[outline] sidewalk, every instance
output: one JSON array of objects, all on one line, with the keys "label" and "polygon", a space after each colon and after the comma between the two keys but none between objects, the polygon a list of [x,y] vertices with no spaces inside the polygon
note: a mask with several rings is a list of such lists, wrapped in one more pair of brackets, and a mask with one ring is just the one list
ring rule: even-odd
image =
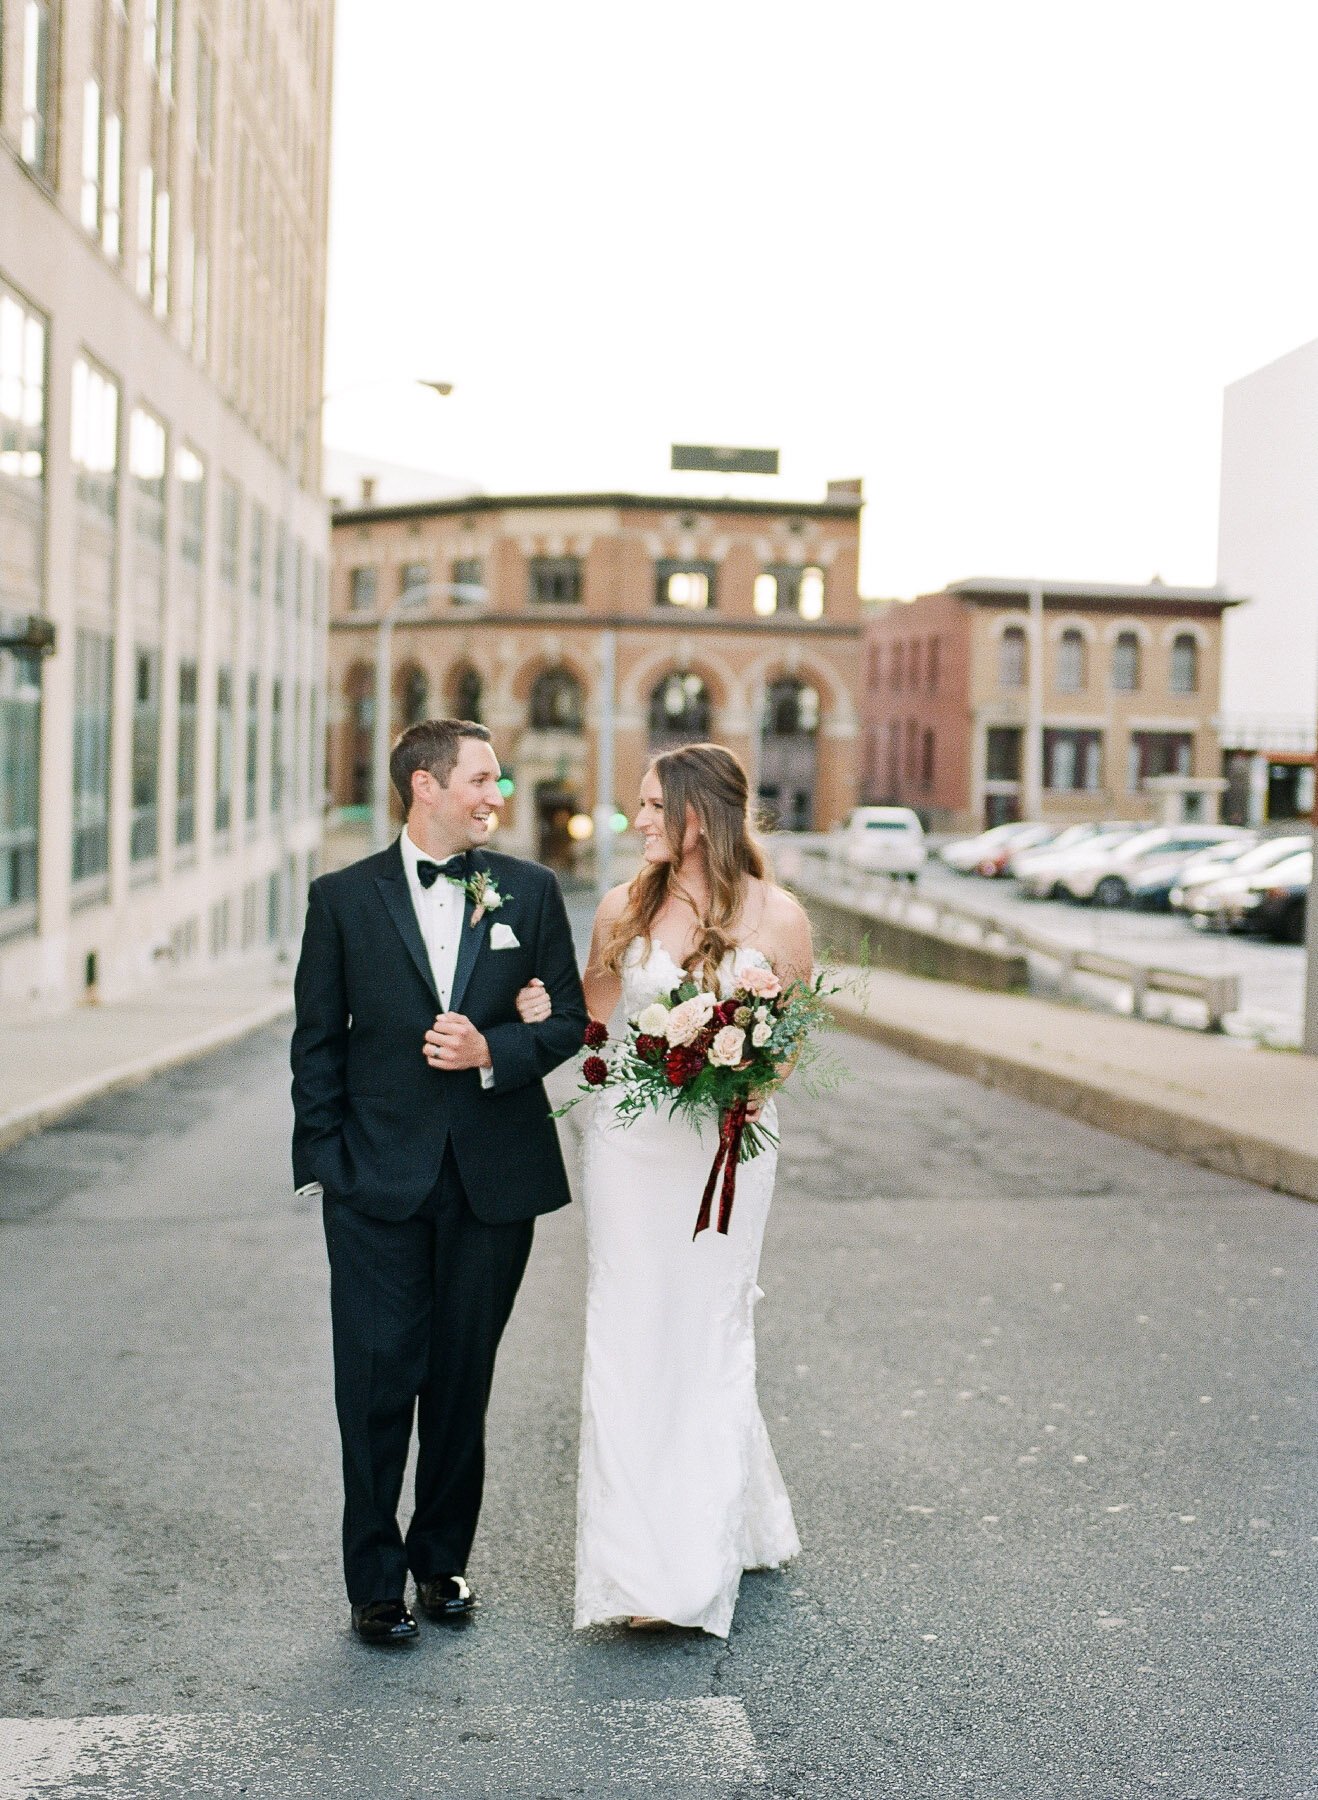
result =
[{"label": "sidewalk", "polygon": [[891,971],[852,972],[857,985],[831,1002],[840,1025],[884,1044],[1171,1154],[1283,1192],[1318,1201],[1318,1058],[1009,994],[986,992]]},{"label": "sidewalk", "polygon": [[101,1094],[128,1087],[242,1037],[264,1025],[292,1013],[291,973],[269,959],[233,966],[192,979],[179,978],[133,999],[99,1006],[83,1006],[56,1017],[6,1023],[0,1037],[0,1150],[40,1129]]}]

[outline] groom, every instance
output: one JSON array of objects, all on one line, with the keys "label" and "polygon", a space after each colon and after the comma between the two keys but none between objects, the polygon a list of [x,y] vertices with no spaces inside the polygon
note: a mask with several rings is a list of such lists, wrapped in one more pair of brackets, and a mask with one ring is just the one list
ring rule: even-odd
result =
[{"label": "groom", "polygon": [[[321,1188],[330,1268],[336,1404],[343,1451],[345,1573],[354,1629],[365,1642],[390,1645],[417,1636],[417,1624],[403,1597],[410,1568],[422,1609],[436,1619],[461,1618],[475,1603],[463,1576],[477,1523],[484,1474],[484,1423],[496,1352],[530,1252],[534,1217],[568,1203],[570,1190],[541,1078],[579,1049],[587,1020],[570,931],[558,883],[545,867],[485,850],[500,797],[499,766],[483,725],[446,719],[411,726],[395,744],[389,769],[406,817],[402,835],[389,849],[312,883],[295,987],[293,1172],[299,1190]],[[396,1517],[415,1414],[418,1439],[415,1506],[405,1540]],[[543,978],[553,1015],[536,1025],[520,1021],[514,999],[533,977]]]}]

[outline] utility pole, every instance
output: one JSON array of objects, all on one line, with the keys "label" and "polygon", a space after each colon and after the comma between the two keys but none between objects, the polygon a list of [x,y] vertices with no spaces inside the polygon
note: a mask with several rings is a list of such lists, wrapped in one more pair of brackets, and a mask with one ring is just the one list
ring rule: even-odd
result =
[{"label": "utility pole", "polygon": [[1034,583],[1028,591],[1029,623],[1027,638],[1027,719],[1024,739],[1022,779],[1023,818],[1038,821],[1043,811],[1043,756],[1044,616],[1042,584]]},{"label": "utility pole", "polygon": [[1307,905],[1306,942],[1306,981],[1303,1048],[1309,1055],[1318,1056],[1318,754],[1315,758],[1315,790],[1312,823],[1313,871],[1311,875]]},{"label": "utility pole", "polygon": [[598,896],[602,897],[612,884],[613,819],[615,807],[615,760],[617,631],[609,627],[601,633],[599,643],[599,711],[597,737],[597,771],[595,805],[593,809],[596,887]]}]

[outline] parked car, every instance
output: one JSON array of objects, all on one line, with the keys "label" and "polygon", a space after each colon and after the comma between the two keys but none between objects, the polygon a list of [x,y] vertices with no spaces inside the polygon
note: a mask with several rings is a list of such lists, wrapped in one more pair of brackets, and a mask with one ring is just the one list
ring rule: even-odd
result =
[{"label": "parked car", "polygon": [[1041,848],[1055,840],[1058,835],[1057,825],[1036,824],[1026,826],[991,849],[974,864],[972,872],[983,877],[1000,878],[1009,874],[1012,857],[1032,849]]},{"label": "parked car", "polygon": [[841,856],[850,866],[868,872],[900,876],[914,882],[927,859],[923,828],[917,814],[910,808],[867,806],[853,809],[841,831]]},{"label": "parked car", "polygon": [[1125,821],[1107,821],[1078,823],[1064,828],[1051,838],[1041,843],[1013,843],[1005,872],[1019,880],[1027,872],[1035,856],[1058,854],[1075,850],[1106,832],[1137,828]]},{"label": "parked car", "polygon": [[1130,904],[1135,908],[1147,910],[1170,910],[1172,890],[1182,881],[1213,880],[1230,873],[1237,862],[1258,846],[1253,832],[1246,832],[1238,841],[1230,840],[1202,852],[1160,854],[1156,852],[1143,861],[1139,878],[1130,883]]},{"label": "parked car", "polygon": [[1123,825],[1101,832],[1064,849],[1047,849],[1022,859],[1017,874],[1021,892],[1031,898],[1054,898],[1063,894],[1062,879],[1069,871],[1092,859],[1102,860],[1107,854],[1136,835],[1140,829],[1132,825]]},{"label": "parked car", "polygon": [[1224,904],[1229,894],[1243,890],[1251,878],[1309,847],[1309,837],[1291,835],[1255,841],[1230,860],[1224,855],[1214,854],[1195,860],[1184,868],[1172,888],[1169,897],[1173,909],[1184,913],[1201,925],[1220,922]]},{"label": "parked car", "polygon": [[1249,878],[1243,891],[1232,898],[1226,910],[1227,923],[1235,928],[1265,935],[1275,940],[1298,944],[1304,940],[1307,899],[1313,873],[1313,852],[1306,848],[1271,868]]},{"label": "parked car", "polygon": [[1109,907],[1127,904],[1133,883],[1142,877],[1153,858],[1166,859],[1180,854],[1183,862],[1192,854],[1243,835],[1237,827],[1183,826],[1147,828],[1104,852],[1096,853],[1066,870],[1058,877],[1058,885],[1068,897]]},{"label": "parked car", "polygon": [[1042,841],[1035,834],[1049,829],[1034,822],[1013,821],[992,827],[971,837],[950,842],[942,846],[939,852],[940,859],[960,873],[976,872],[981,865],[996,859],[1003,850],[1015,842],[1023,842],[1027,837],[1033,844]]}]

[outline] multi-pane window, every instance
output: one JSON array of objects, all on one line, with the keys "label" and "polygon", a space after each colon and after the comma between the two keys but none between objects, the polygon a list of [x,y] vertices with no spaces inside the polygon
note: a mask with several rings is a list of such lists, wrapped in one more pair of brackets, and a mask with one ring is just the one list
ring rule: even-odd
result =
[{"label": "multi-pane window", "polygon": [[1113,643],[1111,671],[1111,683],[1113,690],[1120,692],[1136,692],[1140,686],[1140,673],[1141,650],[1139,636],[1133,631],[1121,631]]},{"label": "multi-pane window", "polygon": [[667,740],[679,742],[701,741],[709,737],[712,711],[709,692],[703,679],[696,674],[674,672],[664,677],[652,691],[649,704],[649,734],[652,745]]},{"label": "multi-pane window", "polygon": [[244,761],[245,820],[249,825],[256,820],[258,807],[260,700],[259,678],[255,672],[249,672],[247,679]]},{"label": "multi-pane window", "polygon": [[199,26],[196,32],[192,158],[191,216],[183,247],[181,277],[183,285],[181,327],[182,339],[199,361],[206,361],[209,345],[210,285],[210,255],[215,104],[215,61],[206,32]]},{"label": "multi-pane window", "polygon": [[932,693],[937,691],[940,677],[941,638],[934,636],[929,639],[926,669],[926,679],[928,690]]},{"label": "multi-pane window", "polygon": [[763,725],[765,735],[794,737],[814,735],[818,728],[820,717],[820,697],[817,689],[792,677],[783,677],[770,684],[766,691]]},{"label": "multi-pane window", "polygon": [[1186,732],[1133,732],[1129,740],[1127,778],[1128,791],[1138,792],[1146,779],[1168,775],[1191,776],[1193,772],[1193,734]]},{"label": "multi-pane window", "polygon": [[154,858],[159,847],[160,658],[158,650],[138,647],[135,656],[131,743],[131,785],[130,856],[135,863]]},{"label": "multi-pane window", "polygon": [[1026,634],[1023,627],[1013,625],[1004,629],[999,640],[998,653],[998,685],[1005,689],[1020,689],[1025,685],[1027,664]]},{"label": "multi-pane window", "polygon": [[166,437],[164,425],[153,415],[141,407],[134,409],[130,422],[129,443],[129,471],[133,484],[135,525],[139,537],[163,546],[165,533]]},{"label": "multi-pane window", "polygon": [[1043,732],[1044,784],[1047,789],[1055,791],[1095,791],[1101,784],[1102,733],[1095,730],[1050,729]]},{"label": "multi-pane window", "polygon": [[404,725],[409,727],[425,720],[429,712],[429,684],[424,671],[420,667],[413,666],[406,670],[400,683]]},{"label": "multi-pane window", "polygon": [[113,640],[107,635],[79,629],[76,636],[75,654],[73,740],[73,809],[72,876],[75,883],[104,874],[108,869]]},{"label": "multi-pane window", "polygon": [[196,840],[197,800],[198,671],[196,661],[180,662],[178,673],[177,774],[175,842],[181,848],[192,846]]},{"label": "multi-pane window", "polygon": [[1021,775],[1023,740],[1023,733],[1019,727],[1001,726],[989,726],[986,733],[985,778],[991,781],[1019,781]]},{"label": "multi-pane window", "polygon": [[242,495],[238,484],[227,477],[221,477],[219,515],[219,571],[221,580],[230,588],[236,589],[239,581]]},{"label": "multi-pane window", "polygon": [[715,605],[717,564],[713,562],[697,561],[682,562],[662,559],[655,562],[655,601],[658,606],[697,611],[707,610]]},{"label": "multi-pane window", "polygon": [[227,833],[231,826],[234,776],[234,694],[232,670],[222,667],[217,673],[216,697],[215,794],[214,824],[216,833]]},{"label": "multi-pane window", "polygon": [[283,724],[284,693],[282,680],[276,678],[271,685],[271,736],[270,803],[272,815],[278,817],[282,811],[285,782],[285,754]]},{"label": "multi-pane window", "polygon": [[1192,694],[1198,691],[1199,681],[1199,645],[1194,633],[1179,633],[1174,639],[1171,647],[1170,670],[1170,688],[1173,693]]},{"label": "multi-pane window", "polygon": [[264,595],[266,516],[265,510],[258,503],[253,502],[250,515],[250,534],[248,568],[248,582],[249,598],[254,617],[258,619]]},{"label": "multi-pane window", "polygon": [[425,605],[429,597],[431,571],[429,562],[410,562],[402,565],[400,576],[400,602],[407,607]]},{"label": "multi-pane window", "polygon": [[450,572],[450,596],[455,605],[479,604],[487,598],[484,582],[483,562],[479,557],[459,558],[452,562]]},{"label": "multi-pane window", "polygon": [[581,602],[583,591],[583,572],[581,559],[574,556],[533,557],[529,565],[529,596],[532,603],[551,604],[573,604]]},{"label": "multi-pane window", "polygon": [[1083,633],[1077,628],[1068,628],[1062,632],[1058,643],[1057,664],[1057,687],[1060,692],[1079,692],[1086,686],[1086,647]]},{"label": "multi-pane window", "polygon": [[483,700],[483,685],[478,671],[469,663],[459,668],[451,682],[455,717],[480,723]]},{"label": "multi-pane window", "polygon": [[143,44],[149,80],[146,158],[139,173],[137,287],[140,296],[151,303],[158,317],[166,317],[170,309],[170,285],[172,209],[169,176],[173,165],[174,67],[176,0],[145,0]]},{"label": "multi-pane window", "polygon": [[23,0],[22,15],[21,115],[19,137],[20,153],[24,162],[37,173],[47,178],[52,177],[54,160],[54,127],[58,97],[58,83],[56,63],[57,21],[53,0]]},{"label": "multi-pane window", "polygon": [[569,669],[556,667],[541,671],[531,689],[529,711],[531,728],[538,730],[551,730],[580,733],[583,725],[583,694],[581,684]]},{"label": "multi-pane window", "polygon": [[73,365],[71,421],[71,449],[78,497],[85,505],[112,521],[117,515],[119,389],[116,382],[88,359],[79,355]]},{"label": "multi-pane window", "polygon": [[43,479],[45,454],[46,326],[43,318],[24,305],[16,295],[0,286],[0,475],[39,482]]},{"label": "multi-pane window", "polygon": [[281,520],[276,524],[274,548],[273,591],[273,606],[276,613],[282,615],[285,606],[288,575],[289,545],[288,532],[285,522]]},{"label": "multi-pane window", "polygon": [[773,564],[756,577],[753,590],[753,608],[758,616],[771,616],[776,613],[793,613],[807,620],[815,620],[823,616],[825,601],[825,579],[823,569],[812,565]]},{"label": "multi-pane window", "polygon": [[920,779],[922,787],[929,788],[933,785],[935,773],[935,734],[931,728],[926,728],[922,733],[921,748]]},{"label": "multi-pane window", "polygon": [[117,262],[122,251],[123,159],[129,29],[125,0],[95,0],[93,70],[85,82],[83,96],[81,219],[84,229],[98,237],[105,254]]},{"label": "multi-pane window", "polygon": [[0,654],[0,911],[35,901],[37,889],[37,850],[39,811],[40,663],[33,657]]},{"label": "multi-pane window", "polygon": [[378,587],[378,570],[373,566],[360,566],[350,570],[350,606],[353,611],[371,611],[376,606]]},{"label": "multi-pane window", "polygon": [[201,565],[203,552],[205,498],[205,468],[201,459],[189,446],[179,448],[176,459],[176,474],[179,498],[180,553],[183,560],[194,565]]}]

